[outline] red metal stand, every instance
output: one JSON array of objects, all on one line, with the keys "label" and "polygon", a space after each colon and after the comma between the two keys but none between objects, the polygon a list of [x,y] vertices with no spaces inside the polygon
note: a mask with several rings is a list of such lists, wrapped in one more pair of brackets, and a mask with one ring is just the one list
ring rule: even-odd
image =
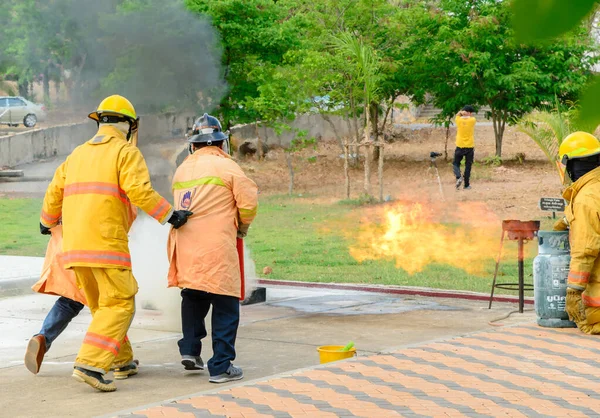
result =
[{"label": "red metal stand", "polygon": [[[492,287],[489,302],[489,309],[491,309],[495,287],[496,288],[519,291],[519,312],[522,313],[524,308],[524,294],[525,290],[533,290],[533,286],[524,283],[524,242],[536,238],[540,225],[540,221],[530,221],[504,220],[502,223],[502,234],[499,254],[496,263]],[[508,239],[518,241],[518,274],[519,276],[518,283],[496,283],[502,252],[505,235],[508,235]]]}]

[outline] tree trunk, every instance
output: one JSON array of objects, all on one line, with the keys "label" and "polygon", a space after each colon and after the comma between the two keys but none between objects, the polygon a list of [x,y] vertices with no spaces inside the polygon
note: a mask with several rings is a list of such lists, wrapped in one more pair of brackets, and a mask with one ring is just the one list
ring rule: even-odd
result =
[{"label": "tree trunk", "polygon": [[262,145],[262,141],[261,137],[259,133],[258,124],[258,122],[259,121],[255,120],[255,131],[257,139],[257,149],[256,154],[259,161],[262,159],[263,155],[262,150],[263,152]]},{"label": "tree trunk", "polygon": [[450,123],[448,122],[446,126],[445,146],[444,150],[445,160],[446,161],[448,161],[448,147],[449,137],[450,127]]},{"label": "tree trunk", "polygon": [[[378,122],[379,124],[378,118],[379,104],[372,104],[368,107],[371,113],[371,122],[373,134],[373,139],[374,143],[379,143],[379,131],[378,126],[379,128]],[[375,146],[373,150],[373,161],[378,161],[379,157],[380,147]]]},{"label": "tree trunk", "polygon": [[50,93],[49,72],[49,68],[50,67],[46,66],[43,73],[43,92],[44,96],[43,99],[44,103],[49,104],[50,102]]},{"label": "tree trunk", "polygon": [[501,158],[502,152],[502,144],[506,121],[502,116],[503,116],[501,111],[499,112],[492,109],[492,119],[494,130],[496,150],[496,156]]},{"label": "tree trunk", "polygon": [[345,146],[343,141],[337,129],[337,128],[331,119],[330,116],[325,114],[321,114],[321,115],[326,122],[330,125],[339,144],[343,152]]},{"label": "tree trunk", "polygon": [[289,183],[288,194],[291,196],[293,192],[294,184],[294,171],[292,161],[292,157],[290,152],[286,152],[285,154],[286,156],[286,160],[289,172]]},{"label": "tree trunk", "polygon": [[20,78],[17,82],[18,87],[19,95],[28,99],[30,98],[28,90],[29,84],[29,82],[27,81],[21,81]]},{"label": "tree trunk", "polygon": [[380,140],[377,147],[378,151],[378,170],[379,192],[379,198],[380,202],[384,202],[383,191],[383,179],[384,157],[384,142]]},{"label": "tree trunk", "polygon": [[[352,141],[356,144],[360,143],[360,137],[358,125],[358,119],[354,102],[353,96],[351,94],[350,99],[350,103],[352,112],[352,116],[354,128],[355,141]],[[358,154],[359,150],[357,145],[356,147],[353,153],[351,149],[352,157],[352,166],[355,167],[358,165]]]},{"label": "tree trunk", "polygon": [[369,132],[370,134],[370,122],[369,111],[365,112],[366,121],[364,133],[364,146],[365,152],[364,175],[364,193],[367,197],[371,195],[371,186],[370,182],[371,172],[371,142]]},{"label": "tree trunk", "polygon": [[344,167],[345,185],[346,199],[350,199],[350,186],[349,165],[349,146],[347,138],[344,142]]}]

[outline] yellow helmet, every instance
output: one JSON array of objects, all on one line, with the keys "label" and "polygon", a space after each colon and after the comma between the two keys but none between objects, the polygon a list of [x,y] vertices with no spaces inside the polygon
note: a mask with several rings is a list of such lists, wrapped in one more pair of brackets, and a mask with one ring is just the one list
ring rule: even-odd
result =
[{"label": "yellow helmet", "polygon": [[119,95],[111,95],[103,100],[98,107],[97,110],[89,114],[88,117],[98,122],[100,122],[103,115],[109,116],[111,115],[124,117],[132,124],[132,130],[136,130],[138,119],[135,109],[129,100]]},{"label": "yellow helmet", "polygon": [[586,132],[575,132],[567,136],[562,142],[559,148],[559,156],[561,160],[565,158],[571,159],[588,157],[593,155],[600,154],[600,141],[594,136]]},{"label": "yellow helmet", "polygon": [[594,136],[586,132],[579,131],[571,134],[564,138],[559,148],[559,159],[558,164],[562,182],[564,183],[568,160],[589,157],[595,155],[600,154],[600,141]]}]

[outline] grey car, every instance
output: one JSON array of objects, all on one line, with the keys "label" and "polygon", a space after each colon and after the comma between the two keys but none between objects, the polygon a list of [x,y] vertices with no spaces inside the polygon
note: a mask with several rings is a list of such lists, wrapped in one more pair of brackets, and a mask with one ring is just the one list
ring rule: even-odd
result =
[{"label": "grey car", "polygon": [[46,110],[43,105],[34,103],[27,100],[22,97],[14,96],[0,96],[0,124],[6,124],[10,126],[16,126],[22,124],[30,128],[35,126],[37,122],[45,120],[46,116]]}]

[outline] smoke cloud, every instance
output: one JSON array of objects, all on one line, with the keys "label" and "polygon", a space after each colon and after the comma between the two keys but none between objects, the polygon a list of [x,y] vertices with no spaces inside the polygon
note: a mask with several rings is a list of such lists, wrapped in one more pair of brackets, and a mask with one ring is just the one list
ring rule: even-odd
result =
[{"label": "smoke cloud", "polygon": [[0,56],[6,65],[9,59],[19,80],[29,77],[36,81],[46,79],[61,80],[68,93],[70,104],[89,108],[97,105],[102,98],[112,94],[120,94],[127,97],[141,113],[188,109],[210,110],[215,107],[226,90],[220,68],[221,49],[219,36],[206,17],[195,15],[186,9],[183,0],[54,0],[50,2],[39,2],[35,10],[23,10],[17,2],[11,3],[12,13],[5,14],[14,17],[2,33],[15,38],[7,44],[24,45],[22,51]]}]

